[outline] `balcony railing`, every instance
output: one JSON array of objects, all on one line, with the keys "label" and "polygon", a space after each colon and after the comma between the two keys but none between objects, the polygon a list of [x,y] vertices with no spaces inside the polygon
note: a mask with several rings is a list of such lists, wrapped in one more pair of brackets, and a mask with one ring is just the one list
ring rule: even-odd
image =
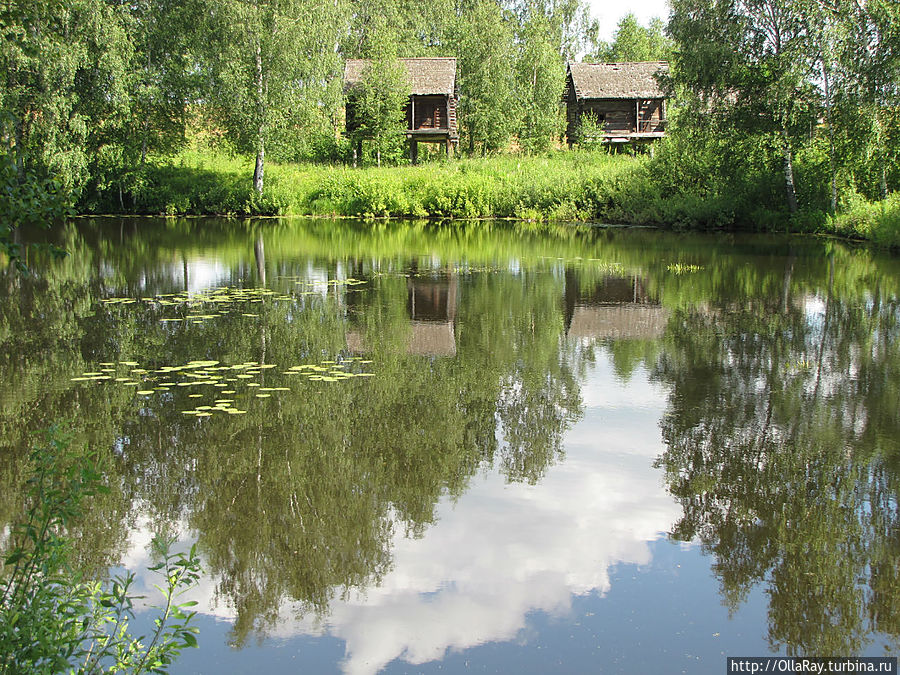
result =
[{"label": "balcony railing", "polygon": [[665,130],[666,120],[638,120],[637,133],[644,133],[661,132]]}]

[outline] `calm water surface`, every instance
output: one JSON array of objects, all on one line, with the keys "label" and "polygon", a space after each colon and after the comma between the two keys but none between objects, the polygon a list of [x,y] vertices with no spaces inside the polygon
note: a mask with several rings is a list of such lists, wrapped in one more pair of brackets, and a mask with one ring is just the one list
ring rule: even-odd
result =
[{"label": "calm water surface", "polygon": [[95,500],[76,534],[78,559],[85,569],[132,568],[153,600],[148,543],[154,532],[174,533],[183,546],[198,542],[206,575],[189,596],[199,602],[200,649],[185,651],[174,673],[662,672],[723,673],[726,655],[897,655],[900,632],[900,268],[897,258],[822,240],[709,236],[567,227],[540,233],[505,225],[442,226],[297,220],[234,221],[135,219],[73,222],[53,237],[71,253],[62,263],[31,260],[36,276],[0,279],[0,526],[18,512],[29,435],[55,421],[98,452],[113,492]]}]

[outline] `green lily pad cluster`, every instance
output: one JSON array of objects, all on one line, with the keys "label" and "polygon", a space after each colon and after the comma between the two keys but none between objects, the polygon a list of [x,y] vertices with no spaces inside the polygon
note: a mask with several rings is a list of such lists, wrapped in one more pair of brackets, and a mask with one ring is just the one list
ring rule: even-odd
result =
[{"label": "green lily pad cluster", "polygon": [[[239,312],[247,317],[257,317],[258,314],[245,312],[246,304],[262,304],[267,301],[282,301],[295,300],[294,296],[277,292],[266,288],[220,287],[199,293],[176,293],[162,294],[138,299],[117,297],[106,298],[99,301],[106,306],[121,306],[142,303],[146,306],[154,308],[172,308],[189,312],[185,315],[160,318],[161,323],[185,322],[196,324],[225,315]],[[196,313],[197,309],[204,310]]]},{"label": "green lily pad cluster", "polygon": [[356,377],[373,377],[374,373],[364,372],[355,372],[348,370],[348,366],[355,363],[362,365],[371,364],[371,360],[364,360],[359,357],[351,357],[339,363],[334,361],[324,361],[319,364],[305,364],[289,368],[284,374],[289,375],[301,375],[312,381],[320,381],[331,382],[349,379]]},{"label": "green lily pad cluster", "polygon": [[166,400],[191,399],[191,403],[203,404],[181,410],[183,414],[205,417],[218,413],[243,414],[248,411],[235,406],[236,397],[242,397],[250,401],[257,399],[268,399],[281,392],[291,392],[290,379],[298,376],[313,382],[336,382],[358,378],[375,377],[365,369],[372,361],[356,356],[286,367],[250,361],[226,366],[215,360],[195,360],[183,365],[144,368],[136,361],[100,362],[95,369],[71,378],[73,382],[108,383],[137,388],[136,395],[142,397],[165,396]]},{"label": "green lily pad cluster", "polygon": [[[148,307],[161,308],[175,308],[190,312],[183,316],[173,316],[161,318],[161,323],[173,323],[182,322],[196,324],[230,314],[238,314],[250,318],[257,318],[258,314],[246,311],[247,304],[261,304],[267,301],[292,301],[301,296],[314,295],[316,291],[310,289],[317,283],[300,277],[278,277],[294,281],[299,288],[290,293],[283,293],[267,288],[247,288],[231,286],[222,286],[199,292],[187,292],[160,294],[149,297],[136,298],[130,297],[109,297],[99,301],[105,306],[125,306],[141,303]],[[348,287],[360,285],[367,282],[351,278],[340,280],[328,280],[328,285]],[[199,313],[189,313],[197,309],[207,310]]]}]

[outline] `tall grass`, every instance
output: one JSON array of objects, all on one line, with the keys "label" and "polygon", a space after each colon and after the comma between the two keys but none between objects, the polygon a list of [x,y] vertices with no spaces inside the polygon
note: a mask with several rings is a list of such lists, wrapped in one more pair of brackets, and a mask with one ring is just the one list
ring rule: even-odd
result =
[{"label": "tall grass", "polygon": [[[140,188],[125,203],[126,209],[139,213],[257,215],[323,215],[377,217],[506,218],[542,220],[582,220],[608,216],[618,221],[631,222],[631,207],[622,202],[635,198],[634,184],[639,178],[644,159],[587,152],[560,152],[544,156],[496,156],[485,158],[436,161],[423,165],[357,169],[341,165],[301,164],[270,164],[266,166],[265,189],[261,196],[252,191],[250,160],[208,152],[186,151],[172,161],[149,168]],[[93,205],[90,211],[121,211],[119,203]],[[637,220],[645,220],[649,212],[639,211]]]},{"label": "tall grass", "polygon": [[[900,247],[900,197],[874,204],[861,198],[850,201],[836,218],[808,209],[792,219],[783,207],[771,206],[762,193],[771,186],[733,186],[729,191],[695,167],[690,181],[682,176],[684,168],[671,148],[663,148],[655,160],[645,155],[609,154],[603,151],[558,151],[540,156],[502,155],[479,158],[443,159],[413,166],[351,168],[345,165],[267,163],[263,195],[252,190],[252,160],[207,150],[186,150],[172,160],[148,166],[138,186],[124,202],[126,212],[174,215],[216,214],[241,216],[282,215],[464,219],[503,218],[536,221],[594,221],[620,224],[651,225],[677,229],[736,229],[823,232],[868,239],[887,246]],[[84,212],[121,212],[122,202],[85,204]]]},{"label": "tall grass", "polygon": [[900,194],[893,194],[884,200],[877,202],[870,202],[858,196],[849,200],[838,214],[827,219],[825,229],[839,235],[870,240],[880,245],[893,248],[900,248]]},{"label": "tall grass", "polygon": [[[680,226],[692,228],[722,227],[729,224],[733,211],[717,201],[690,196],[667,194],[655,184],[645,156],[616,155],[595,151],[561,151],[539,156],[511,155],[433,161],[419,166],[353,168],[345,165],[301,164],[267,164],[264,193],[258,196],[251,186],[251,160],[208,151],[185,151],[172,161],[149,167],[139,189],[124,202],[127,211],[150,214],[294,215],[470,219],[481,218],[510,218],[539,221],[601,221],[613,223]],[[84,210],[95,212],[121,212],[120,203],[101,203]]]}]

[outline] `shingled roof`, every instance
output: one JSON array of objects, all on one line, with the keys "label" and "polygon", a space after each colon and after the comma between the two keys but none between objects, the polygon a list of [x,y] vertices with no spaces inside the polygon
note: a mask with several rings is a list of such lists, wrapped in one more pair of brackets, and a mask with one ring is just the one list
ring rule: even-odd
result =
[{"label": "shingled roof", "polygon": [[665,94],[658,80],[658,75],[667,75],[669,71],[669,63],[662,61],[649,62],[589,63],[579,63],[569,62],[569,67],[577,99],[639,99],[664,98]]},{"label": "shingled roof", "polygon": [[[408,58],[399,60],[407,69],[411,95],[453,95],[455,90],[456,58],[435,58]],[[346,88],[351,88],[360,83],[369,59],[353,59],[346,61],[344,76],[344,84]]]}]

